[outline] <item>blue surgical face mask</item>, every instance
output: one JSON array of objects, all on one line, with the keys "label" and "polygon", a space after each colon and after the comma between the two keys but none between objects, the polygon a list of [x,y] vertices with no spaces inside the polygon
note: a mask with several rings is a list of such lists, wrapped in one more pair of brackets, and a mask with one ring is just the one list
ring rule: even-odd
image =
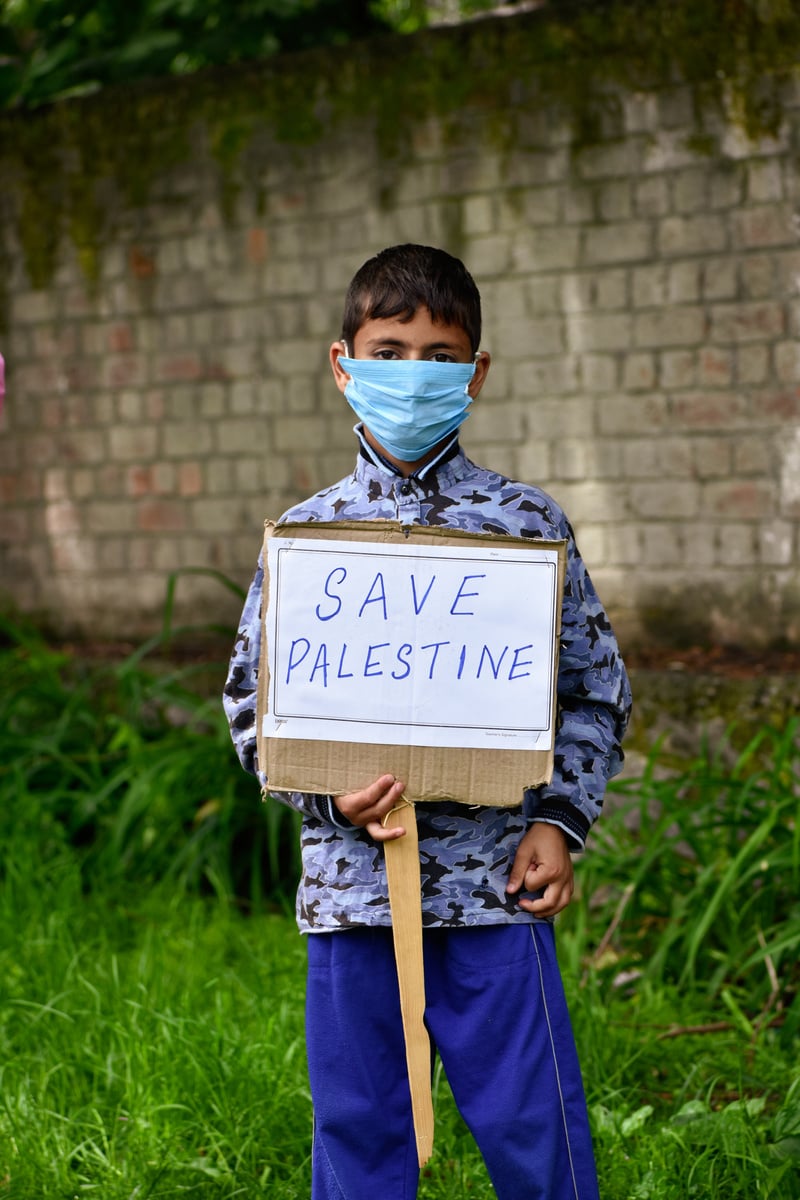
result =
[{"label": "blue surgical face mask", "polygon": [[415,462],[462,425],[473,398],[466,391],[475,371],[475,365],[425,360],[394,360],[352,359],[341,355],[337,363],[351,376],[344,393],[355,413],[381,445],[390,455],[404,462]]}]

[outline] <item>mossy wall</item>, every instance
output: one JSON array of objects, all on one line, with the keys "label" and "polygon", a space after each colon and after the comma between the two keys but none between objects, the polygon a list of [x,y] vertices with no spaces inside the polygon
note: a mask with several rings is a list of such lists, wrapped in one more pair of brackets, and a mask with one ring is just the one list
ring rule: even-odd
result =
[{"label": "mossy wall", "polygon": [[[276,59],[272,63],[106,93],[0,121],[0,342],[8,364],[8,394],[0,454],[0,571],[8,601],[78,635],[148,632],[158,623],[171,571],[200,568],[245,583],[258,549],[260,521],[348,470],[352,457],[351,420],[327,377],[325,349],[338,330],[341,295],[352,272],[380,246],[403,240],[434,242],[465,258],[485,297],[487,347],[496,353],[490,381],[464,432],[469,453],[506,473],[542,484],[572,515],[585,557],[627,640],[800,644],[800,365],[797,350],[799,256],[796,222],[800,21],[788,5],[781,21],[764,22],[747,3],[737,37],[730,36],[734,5],[658,3],[553,20],[543,13]],[[235,601],[211,573],[186,575],[177,589],[179,615],[188,619],[235,620]]]}]

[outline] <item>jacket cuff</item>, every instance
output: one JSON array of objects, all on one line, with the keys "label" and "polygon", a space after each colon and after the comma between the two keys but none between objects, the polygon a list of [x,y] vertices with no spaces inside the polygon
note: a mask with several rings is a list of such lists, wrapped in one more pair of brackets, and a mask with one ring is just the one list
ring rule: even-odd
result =
[{"label": "jacket cuff", "polygon": [[334,803],[332,795],[318,795],[317,800],[321,818],[341,830],[351,830],[357,828],[339,810]]},{"label": "jacket cuff", "polygon": [[590,827],[590,823],[581,811],[568,801],[550,798],[537,805],[534,812],[528,815],[529,824],[540,822],[557,825],[565,833],[570,851],[575,852],[583,851]]}]

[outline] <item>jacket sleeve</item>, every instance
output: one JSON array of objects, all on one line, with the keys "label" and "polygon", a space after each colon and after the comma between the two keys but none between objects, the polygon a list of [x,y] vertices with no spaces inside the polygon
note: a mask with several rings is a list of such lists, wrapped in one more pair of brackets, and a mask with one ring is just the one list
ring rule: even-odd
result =
[{"label": "jacket sleeve", "polygon": [[[263,590],[263,559],[259,557],[258,566],[248,591],[230,661],[223,697],[223,705],[228,721],[234,747],[242,767],[249,773],[255,775],[265,793],[270,789],[266,775],[260,768],[257,760],[256,713],[258,671],[261,646],[261,610]],[[274,798],[306,815],[315,817],[343,828],[351,828],[350,823],[338,813],[330,797],[297,792],[275,792],[270,793]]]},{"label": "jacket sleeve", "polygon": [[611,626],[575,544],[572,528],[566,523],[567,552],[557,688],[558,711],[553,774],[550,784],[525,791],[524,812],[529,821],[542,821],[560,826],[573,850],[582,849],[591,826],[600,814],[607,781],[621,770],[623,759],[621,743],[631,710],[630,684]]}]

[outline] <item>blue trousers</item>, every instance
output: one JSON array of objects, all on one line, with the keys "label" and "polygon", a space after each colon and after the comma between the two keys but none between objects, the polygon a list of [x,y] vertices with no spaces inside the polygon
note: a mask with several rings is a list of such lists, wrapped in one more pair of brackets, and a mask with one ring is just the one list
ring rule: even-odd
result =
[{"label": "blue trousers", "polygon": [[[482,1154],[499,1200],[597,1200],[598,1188],[582,1082],[555,950],[552,925],[541,924],[424,930],[426,1023],[459,1109]],[[415,1200],[419,1175],[410,1101],[391,929],[368,928],[308,936],[307,1045],[314,1116],[312,1200]]]}]

